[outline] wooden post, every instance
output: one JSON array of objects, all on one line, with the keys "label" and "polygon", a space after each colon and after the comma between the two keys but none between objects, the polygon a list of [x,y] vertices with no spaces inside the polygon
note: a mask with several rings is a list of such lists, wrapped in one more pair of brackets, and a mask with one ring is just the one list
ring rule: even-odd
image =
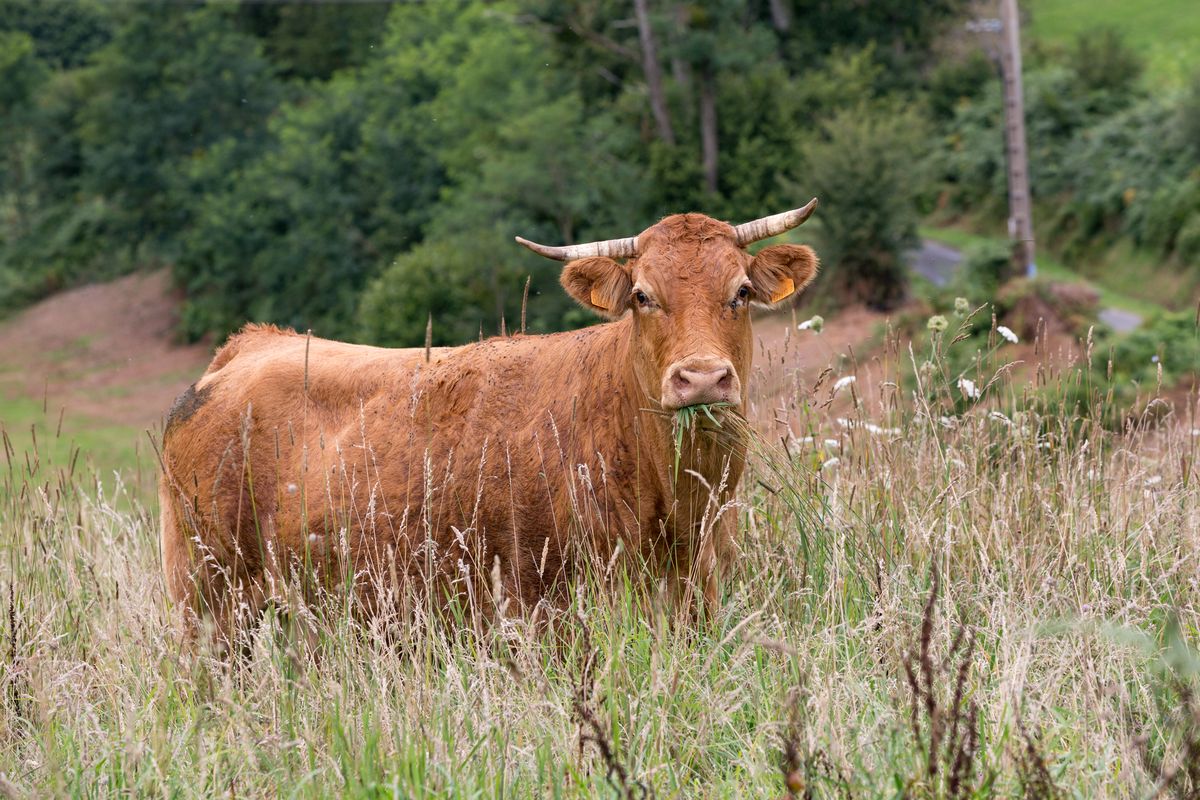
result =
[{"label": "wooden post", "polygon": [[1005,122],[1010,213],[1009,220],[1009,233],[1014,242],[1014,260],[1027,277],[1034,277],[1036,273],[1034,241],[1025,130],[1022,78],[1022,68],[1017,0],[999,0],[1002,25],[1000,52],[1004,86]]}]

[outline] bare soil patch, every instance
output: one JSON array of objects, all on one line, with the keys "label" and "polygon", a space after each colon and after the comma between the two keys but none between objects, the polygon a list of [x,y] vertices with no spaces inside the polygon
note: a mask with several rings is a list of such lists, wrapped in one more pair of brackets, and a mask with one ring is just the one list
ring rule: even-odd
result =
[{"label": "bare soil patch", "polygon": [[181,297],[171,286],[167,270],[130,275],[108,283],[85,286],[54,295],[0,324],[0,393],[11,397],[44,398],[49,409],[64,407],[71,417],[82,415],[99,422],[140,427],[155,427],[175,398],[202,373],[213,352],[209,344],[178,344],[175,334]]}]

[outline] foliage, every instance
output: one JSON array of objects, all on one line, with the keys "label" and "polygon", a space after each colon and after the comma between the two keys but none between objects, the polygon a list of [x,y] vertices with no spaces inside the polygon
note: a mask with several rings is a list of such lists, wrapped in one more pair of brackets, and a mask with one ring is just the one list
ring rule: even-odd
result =
[{"label": "foliage", "polygon": [[1011,249],[1007,244],[998,241],[986,240],[969,245],[963,252],[964,259],[956,279],[959,285],[954,288],[961,294],[976,297],[994,297],[1000,286],[1013,272],[1013,261]]},{"label": "foliage", "polygon": [[204,158],[209,150],[223,141],[243,156],[256,148],[266,117],[276,104],[280,89],[255,40],[237,31],[227,11],[217,6],[190,9],[186,6],[154,5],[127,7],[113,41],[94,55],[90,95],[78,118],[86,167],[82,182],[83,190],[109,199],[118,217],[119,237],[109,244],[132,249],[143,243],[158,244],[175,236],[187,226],[195,186],[181,180],[191,164]]},{"label": "foliage", "polygon": [[1182,381],[1194,380],[1200,370],[1200,333],[1194,313],[1168,313],[1164,312],[1147,320],[1135,330],[1123,336],[1104,337],[1097,342],[1091,365],[1097,377],[1103,376],[1111,382],[1119,402],[1128,408],[1144,391],[1173,388]]},{"label": "foliage", "polygon": [[820,232],[822,259],[828,265],[823,280],[837,295],[881,308],[895,307],[905,296],[908,278],[903,254],[916,243],[917,214],[916,199],[922,180],[918,158],[924,137],[921,119],[914,111],[895,112],[883,106],[864,104],[837,112],[821,127],[820,134],[802,146],[802,187],[823,200]]},{"label": "foliage", "polygon": [[1115,27],[1106,26],[1078,34],[1071,55],[1071,64],[1084,88],[1089,91],[1102,91],[1120,95],[1130,92],[1140,77],[1144,66],[1141,57],[1126,44],[1119,31]]},{"label": "foliage", "polygon": [[0,30],[25,33],[33,40],[38,59],[56,69],[71,69],[84,65],[96,50],[103,46],[113,35],[113,18],[108,5],[100,0],[0,0]]},{"label": "foliage", "polygon": [[[1070,263],[1081,263],[1090,254],[1122,238],[1158,257],[1188,265],[1195,262],[1193,218],[1200,214],[1196,175],[1200,175],[1200,149],[1196,148],[1191,113],[1199,90],[1142,96],[1134,80],[1136,60],[1113,31],[1085,36],[1065,64],[1049,61],[1025,76],[1031,190],[1036,202],[1035,216],[1049,235],[1049,244]],[[988,86],[979,97],[962,101],[945,129],[949,147],[931,160],[951,206],[1002,217],[1007,194],[1000,87]]]}]

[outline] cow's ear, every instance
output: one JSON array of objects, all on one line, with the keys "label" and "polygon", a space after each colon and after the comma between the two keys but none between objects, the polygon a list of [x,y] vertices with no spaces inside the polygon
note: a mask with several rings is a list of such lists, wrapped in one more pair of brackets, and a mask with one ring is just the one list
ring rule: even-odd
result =
[{"label": "cow's ear", "polygon": [[754,288],[756,301],[768,306],[774,306],[793,296],[807,286],[817,274],[819,262],[813,250],[809,246],[784,244],[764,248],[755,255],[748,269],[748,276]]},{"label": "cow's ear", "polygon": [[629,307],[632,284],[628,269],[612,259],[605,257],[589,257],[569,262],[563,270],[560,279],[562,285],[573,298],[586,308],[612,319],[620,317]]}]

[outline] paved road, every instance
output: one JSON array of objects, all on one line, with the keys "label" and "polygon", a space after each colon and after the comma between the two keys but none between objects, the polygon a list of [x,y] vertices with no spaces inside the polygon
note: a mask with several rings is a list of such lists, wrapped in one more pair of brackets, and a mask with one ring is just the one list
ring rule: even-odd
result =
[{"label": "paved road", "polygon": [[925,239],[919,248],[906,254],[914,270],[937,286],[945,286],[963,262],[963,256],[959,250],[934,240]]},{"label": "paved road", "polygon": [[[906,254],[914,271],[932,282],[935,286],[945,286],[963,263],[963,256],[959,250],[937,241],[924,239],[920,247]],[[1142,315],[1123,309],[1109,307],[1099,310],[1098,317],[1101,322],[1119,333],[1132,331],[1142,324]]]},{"label": "paved road", "polygon": [[1134,330],[1141,325],[1142,316],[1134,312],[1110,307],[1102,309],[1098,315],[1099,321],[1118,332],[1126,332]]}]

